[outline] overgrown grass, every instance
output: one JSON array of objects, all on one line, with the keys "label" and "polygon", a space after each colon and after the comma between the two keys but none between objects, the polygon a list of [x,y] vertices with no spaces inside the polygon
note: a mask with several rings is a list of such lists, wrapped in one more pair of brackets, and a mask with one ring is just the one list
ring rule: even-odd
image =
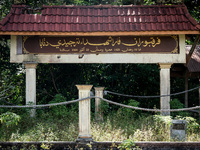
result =
[{"label": "overgrown grass", "polygon": [[[137,112],[129,112],[128,114],[126,109],[119,109],[118,111],[109,113],[102,122],[96,122],[92,118],[91,125],[91,130],[94,141],[123,141],[127,139],[131,139],[134,141],[170,141],[170,127],[171,117],[165,117],[157,115],[152,115],[142,114],[138,117]],[[10,127],[1,126],[0,135],[0,141],[76,141],[78,134],[78,112],[73,110],[67,111],[62,116],[58,116],[52,113],[52,111],[38,110],[38,114],[36,118],[30,118],[28,113],[21,116],[21,119],[18,124],[13,127],[9,128]],[[176,117],[179,119],[184,119],[188,121],[187,141],[196,141],[200,142],[200,126],[193,117],[188,117],[184,118],[180,117]],[[9,136],[5,136],[5,131],[8,130]]]},{"label": "overgrown grass", "polygon": [[[108,104],[103,102],[102,109],[106,114],[103,121],[96,122],[94,119],[94,113],[92,109],[91,132],[94,141],[123,141],[129,139],[136,141],[170,141],[170,127],[172,119],[178,119],[187,120],[187,141],[196,141],[200,142],[200,126],[199,122],[185,113],[177,113],[172,116],[166,116],[154,115],[126,108],[119,108],[114,110],[108,109]],[[0,118],[1,122],[0,129],[0,141],[75,141],[77,138],[79,133],[78,120],[79,122],[78,113],[78,107],[77,102],[67,107],[63,105],[59,106],[54,106],[47,109],[37,109],[37,116],[32,119],[29,115],[29,111],[15,111],[11,110],[10,114],[7,109],[2,115],[1,113]],[[57,94],[54,99],[50,103],[66,101],[66,98],[59,94]],[[137,107],[139,104],[136,100],[129,100],[127,104]],[[173,105],[177,106],[178,101],[177,99]]]}]

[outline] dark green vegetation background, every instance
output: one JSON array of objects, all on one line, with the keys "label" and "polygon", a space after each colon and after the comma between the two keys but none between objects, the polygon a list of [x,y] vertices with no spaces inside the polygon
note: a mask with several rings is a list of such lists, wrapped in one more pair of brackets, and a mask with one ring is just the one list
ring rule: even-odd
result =
[{"label": "dark green vegetation background", "polygon": [[[63,95],[67,101],[69,100],[78,98],[78,92],[75,86],[77,84],[90,84],[96,86],[104,86],[108,90],[126,94],[139,95],[160,95],[160,90],[159,67],[157,64],[39,64],[37,68],[37,104],[45,104],[51,102],[57,93]],[[18,105],[25,105],[25,72],[23,64],[13,64],[9,63],[9,37],[0,36],[0,80],[2,81],[0,84],[1,92],[12,85],[12,87],[5,93],[0,95],[0,105],[7,104],[6,102],[12,103]],[[101,0],[26,0],[1,0],[0,5],[0,19],[2,20],[9,12],[12,4],[25,4],[30,6],[35,9],[40,8],[44,5],[87,5],[110,4],[118,5],[137,4],[143,4],[147,5],[156,4],[155,0],[107,0],[109,1]],[[200,20],[200,1],[196,0],[185,0],[184,2],[192,16],[198,21]],[[171,78],[171,93],[184,91],[185,87],[184,78]],[[158,97],[157,99],[134,99],[140,103],[140,107],[151,108],[160,108],[160,101]],[[196,91],[189,93],[189,107],[198,105],[199,100],[198,93],[198,89]],[[105,98],[118,102],[128,104],[129,100],[128,98],[109,95]],[[193,88],[199,85],[199,78],[189,78],[189,89]],[[171,98],[173,99],[177,99],[182,103],[184,103],[184,94],[182,95]],[[180,0],[164,0],[169,4],[177,4]],[[192,44],[195,36],[190,35],[186,43]],[[111,106],[108,110],[119,108],[115,106]],[[0,114],[8,110],[6,109],[0,109]],[[94,108],[93,104],[92,108]]]}]

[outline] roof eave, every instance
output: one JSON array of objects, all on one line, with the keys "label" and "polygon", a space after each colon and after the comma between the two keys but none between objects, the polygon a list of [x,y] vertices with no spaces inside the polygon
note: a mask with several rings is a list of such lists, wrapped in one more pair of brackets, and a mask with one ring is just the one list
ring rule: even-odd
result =
[{"label": "roof eave", "polygon": [[27,32],[15,31],[16,32],[10,31],[4,31],[6,32],[0,31],[0,35],[37,35],[54,36],[109,36],[128,36],[133,35],[131,36],[148,35],[172,35],[189,34],[200,34],[200,31],[137,31],[129,32],[131,31],[117,32],[48,32],[50,31],[42,32],[37,32],[31,31]]}]

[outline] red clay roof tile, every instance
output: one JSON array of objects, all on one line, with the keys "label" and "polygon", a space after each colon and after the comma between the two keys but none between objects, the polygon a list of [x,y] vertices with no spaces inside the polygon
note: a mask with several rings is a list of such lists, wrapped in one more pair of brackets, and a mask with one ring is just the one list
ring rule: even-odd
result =
[{"label": "red clay roof tile", "polygon": [[105,32],[114,31],[118,32],[121,31],[181,31],[190,30],[199,31],[200,27],[198,23],[190,16],[185,5],[176,5],[168,6],[170,5],[148,6],[133,6],[135,5],[121,6],[102,5],[94,6],[43,6],[41,14],[28,14],[27,6],[23,5],[13,5],[11,9],[10,14],[3,19],[0,24],[0,31],[33,31],[40,32],[44,31],[61,32],[100,32],[107,31]]}]

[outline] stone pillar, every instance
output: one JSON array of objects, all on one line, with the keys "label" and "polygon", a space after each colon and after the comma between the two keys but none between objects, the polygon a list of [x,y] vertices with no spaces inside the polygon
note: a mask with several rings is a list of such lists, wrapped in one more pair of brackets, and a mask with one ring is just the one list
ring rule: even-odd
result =
[{"label": "stone pillar", "polygon": [[[80,142],[87,142],[92,141],[91,131],[90,126],[90,111],[91,107],[90,103],[90,99],[85,99],[87,100],[80,101],[79,104],[79,133],[77,141]],[[78,87],[79,93],[79,99],[83,98],[90,97],[90,91],[92,87],[92,85],[76,85],[77,89]]]},{"label": "stone pillar", "polygon": [[[28,63],[24,63],[26,70],[26,105],[36,105],[36,71],[37,63],[33,62],[26,62]],[[31,109],[30,112],[30,116],[33,117],[35,116],[36,112],[36,110],[35,109]]]},{"label": "stone pillar", "polygon": [[[103,113],[100,107],[101,101],[101,99],[99,98],[95,98],[95,117],[96,121],[102,121],[103,119]],[[103,98],[103,93],[104,87],[95,87],[95,96]]]},{"label": "stone pillar", "polygon": [[[170,72],[171,64],[159,64],[160,66],[160,95],[169,95],[170,93]],[[166,96],[168,97],[161,97],[160,100],[160,106],[161,110],[170,109],[170,96]],[[168,116],[166,115],[170,115],[170,112],[163,111],[162,113],[161,111],[161,115]]]}]

